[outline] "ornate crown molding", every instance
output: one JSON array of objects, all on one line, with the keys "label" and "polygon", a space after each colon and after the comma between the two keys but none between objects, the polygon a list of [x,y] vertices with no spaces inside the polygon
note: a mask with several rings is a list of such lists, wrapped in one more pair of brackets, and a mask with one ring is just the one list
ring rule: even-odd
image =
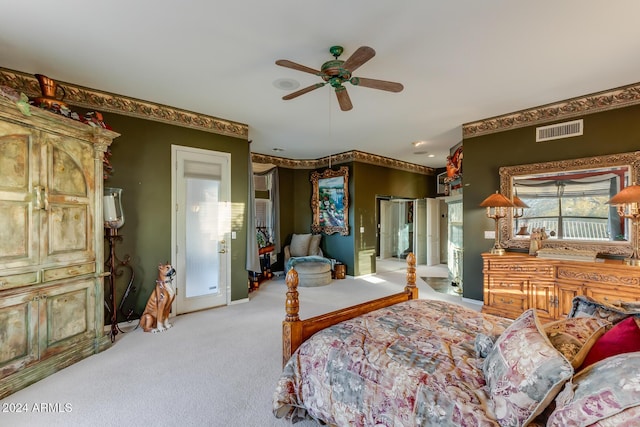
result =
[{"label": "ornate crown molding", "polygon": [[269,163],[281,167],[293,169],[316,169],[350,162],[354,161],[406,171],[426,175],[435,175],[435,169],[428,167],[360,151],[354,150],[337,154],[316,159],[291,159],[256,153],[252,153],[252,161],[256,163]]},{"label": "ornate crown molding", "polygon": [[625,86],[592,94],[511,113],[469,123],[463,124],[463,138],[470,138],[483,135],[500,132],[521,127],[536,125],[549,122],[567,119],[578,116],[640,104],[640,82]]},{"label": "ornate crown molding", "polygon": [[[58,85],[63,87],[66,93],[64,101],[69,104],[84,108],[126,115],[185,127],[248,140],[248,125],[230,121],[159,104],[88,88],[60,81],[55,81]],[[356,161],[427,175],[435,175],[435,169],[428,167],[359,151],[351,151],[316,159],[298,160],[253,153],[252,160],[257,163],[270,163],[283,167],[295,169],[316,169],[333,164],[338,164]],[[32,75],[7,69],[0,67],[0,85],[8,86],[30,97],[41,96],[38,80]]]},{"label": "ornate crown molding", "polygon": [[[120,114],[166,123],[248,140],[248,125],[230,121],[159,104],[87,88],[64,82],[55,81],[58,85],[63,87],[66,93],[64,101],[69,104],[79,107]],[[6,69],[0,67],[0,85],[5,85],[32,97],[41,95],[41,93],[37,79],[31,75]]]}]

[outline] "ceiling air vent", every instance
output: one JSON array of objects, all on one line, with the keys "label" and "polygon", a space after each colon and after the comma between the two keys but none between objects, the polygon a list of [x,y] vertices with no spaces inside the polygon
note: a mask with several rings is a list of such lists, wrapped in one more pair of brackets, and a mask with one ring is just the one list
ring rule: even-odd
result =
[{"label": "ceiling air vent", "polygon": [[573,121],[550,125],[536,128],[536,142],[543,142],[558,139],[583,135],[583,119]]}]

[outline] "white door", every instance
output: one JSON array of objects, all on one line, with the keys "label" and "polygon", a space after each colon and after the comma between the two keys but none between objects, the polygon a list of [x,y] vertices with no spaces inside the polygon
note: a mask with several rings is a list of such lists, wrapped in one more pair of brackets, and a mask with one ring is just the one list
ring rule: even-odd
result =
[{"label": "white door", "polygon": [[176,281],[177,295],[175,301],[175,312],[179,314],[228,304],[230,279],[230,154],[172,145],[172,172],[172,200],[175,207],[172,217],[172,262],[176,269]]},{"label": "white door", "polygon": [[414,231],[413,236],[414,240],[413,247],[417,265],[427,265],[427,199],[416,199],[414,202],[414,208],[413,225]]},{"label": "white door", "polygon": [[391,210],[391,202],[387,200],[381,200],[380,203],[380,258],[384,259],[392,257],[393,253],[392,251],[393,245],[392,237],[391,233],[392,229],[391,223],[392,219]]},{"label": "white door", "polygon": [[440,223],[440,204],[437,199],[429,198],[427,201],[427,219],[426,223],[427,233],[427,265],[435,265],[440,264],[440,235],[439,231]]}]

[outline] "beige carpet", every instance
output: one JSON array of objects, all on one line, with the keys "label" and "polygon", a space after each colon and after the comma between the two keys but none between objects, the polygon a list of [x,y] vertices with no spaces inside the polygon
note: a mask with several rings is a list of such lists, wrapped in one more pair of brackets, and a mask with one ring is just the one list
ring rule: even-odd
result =
[{"label": "beige carpet", "polygon": [[[29,409],[26,413],[0,413],[0,425],[5,426],[236,426],[248,427],[285,426],[290,423],[275,418],[271,411],[272,394],[281,369],[281,322],[285,315],[284,304],[286,289],[284,278],[263,283],[258,291],[251,293],[249,302],[173,317],[174,328],[160,334],[143,333],[141,329],[118,335],[115,345],[105,352],[92,356],[0,401],[0,409],[16,404]],[[301,317],[306,318],[332,310],[396,292],[404,288],[405,276],[404,263],[378,262],[378,270],[383,273],[358,279],[335,280],[330,285],[314,288],[300,288]],[[460,302],[461,298],[434,292],[422,280],[417,280],[422,298],[447,299]],[[418,276],[446,276],[446,267],[418,267]],[[318,426],[314,421],[295,424],[299,427]],[[42,408],[41,403],[52,410],[34,413],[33,407]]]}]

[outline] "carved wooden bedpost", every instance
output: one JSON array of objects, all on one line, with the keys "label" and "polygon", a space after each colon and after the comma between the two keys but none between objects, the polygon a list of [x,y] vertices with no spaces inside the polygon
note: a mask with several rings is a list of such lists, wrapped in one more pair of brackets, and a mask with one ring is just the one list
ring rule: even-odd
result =
[{"label": "carved wooden bedpost", "polygon": [[291,268],[286,275],[286,283],[288,290],[286,294],[286,300],[285,304],[286,312],[286,316],[283,322],[283,367],[295,350],[299,347],[302,342],[302,325],[299,316],[298,279],[298,275],[294,268]]},{"label": "carved wooden bedpost", "polygon": [[410,299],[418,299],[418,289],[416,285],[416,259],[414,254],[411,251],[406,258],[407,262],[407,269],[406,278],[407,284],[405,287],[405,291],[412,294]]}]

